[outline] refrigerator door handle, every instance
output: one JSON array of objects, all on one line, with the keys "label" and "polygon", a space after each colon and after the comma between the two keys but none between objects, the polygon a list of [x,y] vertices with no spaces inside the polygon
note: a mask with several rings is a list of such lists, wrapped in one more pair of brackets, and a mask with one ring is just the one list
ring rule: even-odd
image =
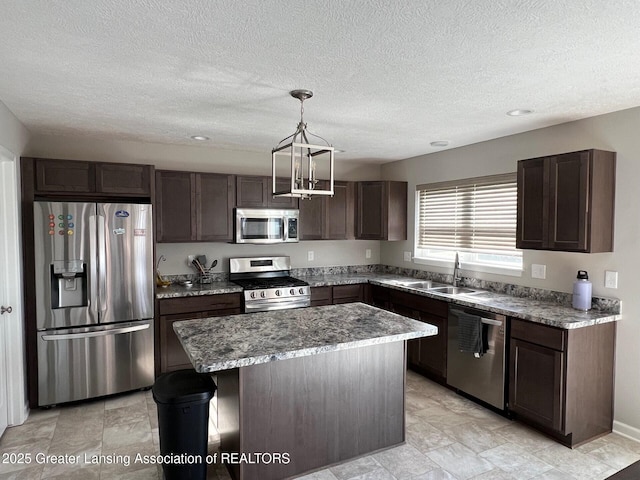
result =
[{"label": "refrigerator door handle", "polygon": [[97,218],[97,233],[98,265],[98,293],[101,301],[100,306],[100,312],[105,312],[110,299],[106,297],[106,248],[105,225],[105,217],[98,215]]},{"label": "refrigerator door handle", "polygon": [[96,321],[98,321],[98,314],[100,310],[99,300],[100,296],[98,294],[99,285],[98,272],[98,266],[95,260],[98,258],[97,241],[97,219],[95,215],[91,215],[89,218],[89,233],[90,243],[89,247],[90,255],[90,261],[86,262],[89,264],[90,284],[90,292],[89,296],[90,306],[90,310],[96,314]]},{"label": "refrigerator door handle", "polygon": [[105,336],[128,333],[149,329],[151,324],[140,325],[106,330],[87,332],[64,334],[60,334],[42,335],[42,339],[46,341],[67,340],[95,337]]}]

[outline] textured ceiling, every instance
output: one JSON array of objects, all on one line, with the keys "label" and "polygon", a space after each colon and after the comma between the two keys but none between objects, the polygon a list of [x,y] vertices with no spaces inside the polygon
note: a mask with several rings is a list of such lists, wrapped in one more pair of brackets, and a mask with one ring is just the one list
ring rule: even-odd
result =
[{"label": "textured ceiling", "polygon": [[[299,103],[287,94],[292,88],[312,89],[316,95],[305,104],[305,119],[310,129],[345,151],[339,158],[382,162],[434,152],[429,142],[449,139],[450,148],[640,105],[640,3],[636,0],[387,0],[135,0],[0,0],[0,100],[34,133],[80,135],[176,144],[199,144],[188,137],[199,134],[210,137],[207,146],[268,152],[294,130],[299,117]],[[508,118],[504,112],[517,108],[534,109],[534,115]]]}]

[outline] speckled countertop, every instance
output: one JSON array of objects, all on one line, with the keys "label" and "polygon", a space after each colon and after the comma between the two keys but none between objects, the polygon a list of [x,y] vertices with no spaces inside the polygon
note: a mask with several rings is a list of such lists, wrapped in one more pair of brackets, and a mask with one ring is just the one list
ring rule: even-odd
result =
[{"label": "speckled countertop", "polygon": [[[449,302],[457,305],[476,308],[513,317],[566,329],[580,328],[603,323],[620,320],[619,303],[615,309],[593,309],[587,312],[579,311],[565,305],[551,301],[487,291],[480,296],[453,296],[398,284],[397,280],[412,280],[407,276],[383,273],[360,273],[354,274],[340,273],[336,274],[305,276],[298,277],[309,283],[313,287],[366,283],[370,283]],[[156,298],[166,298],[239,292],[243,289],[230,282],[215,282],[211,284],[200,285],[196,284],[192,287],[172,286],[158,290]]]},{"label": "speckled countertop", "polygon": [[197,372],[203,373],[216,371],[346,349],[399,341],[427,336],[436,335],[438,330],[435,326],[414,320],[361,303],[346,304],[236,315],[175,322],[173,327]]},{"label": "speckled countertop", "polygon": [[207,295],[242,292],[243,288],[236,284],[228,281],[216,281],[205,284],[193,283],[191,287],[186,287],[180,284],[173,284],[166,287],[158,288],[156,294],[156,298],[160,299]]},{"label": "speckled countertop", "polygon": [[440,300],[465,307],[471,307],[547,325],[567,329],[580,328],[621,319],[621,314],[607,311],[591,310],[587,312],[579,311],[567,306],[552,302],[494,292],[484,291],[481,296],[448,295],[419,288],[413,288],[398,284],[397,280],[408,280],[408,278],[396,275],[375,273],[365,273],[352,275],[344,274],[301,277],[313,287],[319,286],[364,283],[370,283]]}]

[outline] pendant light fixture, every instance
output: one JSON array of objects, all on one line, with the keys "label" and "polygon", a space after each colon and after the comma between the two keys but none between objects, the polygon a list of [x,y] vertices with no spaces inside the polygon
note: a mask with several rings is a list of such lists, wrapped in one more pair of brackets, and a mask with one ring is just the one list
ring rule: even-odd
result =
[{"label": "pendant light fixture", "polygon": [[[291,91],[290,95],[300,101],[300,121],[295,132],[282,140],[272,151],[272,192],[274,196],[293,197],[307,199],[314,195],[334,195],[334,147],[323,138],[308,131],[303,118],[304,108],[304,101],[312,97],[313,91],[300,89]],[[317,145],[310,143],[308,136],[317,138],[327,145]],[[287,180],[286,188],[282,189],[283,179]],[[278,171],[287,174],[277,177]],[[321,175],[325,175],[325,180],[320,179]],[[277,163],[281,168],[277,170]],[[281,164],[285,164],[284,169]]]}]

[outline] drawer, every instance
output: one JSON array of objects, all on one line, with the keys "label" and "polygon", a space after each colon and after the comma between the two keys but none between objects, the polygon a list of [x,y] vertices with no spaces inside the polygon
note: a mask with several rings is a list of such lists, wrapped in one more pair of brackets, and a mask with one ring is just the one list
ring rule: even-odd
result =
[{"label": "drawer", "polygon": [[160,315],[165,315],[195,312],[202,312],[215,310],[240,308],[241,304],[241,295],[238,293],[228,294],[206,295],[199,296],[162,299],[159,300],[159,311]]},{"label": "drawer", "polygon": [[560,351],[564,351],[566,347],[567,332],[566,330],[526,321],[517,319],[511,319],[511,338],[516,338],[528,342]]}]

